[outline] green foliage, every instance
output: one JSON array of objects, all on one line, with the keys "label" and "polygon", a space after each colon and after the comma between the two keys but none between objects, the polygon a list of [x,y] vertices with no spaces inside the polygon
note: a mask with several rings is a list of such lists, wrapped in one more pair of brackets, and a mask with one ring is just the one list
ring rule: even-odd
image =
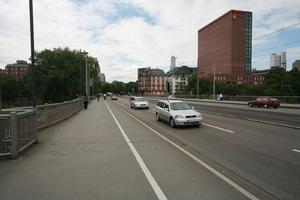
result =
[{"label": "green foliage", "polygon": [[2,105],[3,108],[8,107],[10,107],[10,102],[16,100],[18,96],[19,90],[19,85],[17,81],[12,77],[8,76],[1,76],[0,79],[0,81]]},{"label": "green foliage", "polygon": [[[36,79],[36,92],[38,99],[48,103],[66,101],[74,98],[79,95],[84,95],[85,89],[85,76],[86,71],[85,67],[87,58],[87,63],[90,65],[90,75],[93,80],[96,86],[99,79],[97,75],[96,67],[99,66],[97,59],[89,56],[85,57],[80,51],[76,50],[71,50],[67,48],[59,48],[51,50],[47,49],[37,53],[36,52],[37,64],[35,67],[36,71],[35,75]],[[23,84],[23,92],[27,95],[31,96],[31,70],[29,70],[22,80]]]},{"label": "green foliage", "polygon": [[264,83],[265,91],[264,89],[265,95],[276,96],[299,96],[300,94],[300,72],[296,69],[287,72],[286,73],[284,69],[276,69],[271,71],[266,75]]},{"label": "green foliage", "polygon": [[138,91],[138,84],[135,82],[130,82],[126,83],[118,81],[114,81],[111,83],[101,83],[100,86],[100,92],[105,93],[110,92],[116,94],[123,94],[134,93]]}]

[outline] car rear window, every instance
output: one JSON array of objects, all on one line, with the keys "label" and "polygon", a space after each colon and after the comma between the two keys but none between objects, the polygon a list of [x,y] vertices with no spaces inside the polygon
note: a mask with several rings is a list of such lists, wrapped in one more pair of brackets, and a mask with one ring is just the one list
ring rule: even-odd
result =
[{"label": "car rear window", "polygon": [[136,99],[134,100],[138,102],[145,101],[145,99],[141,97],[142,98],[134,98]]},{"label": "car rear window", "polygon": [[175,102],[170,104],[172,110],[187,110],[191,109],[191,107],[185,103],[183,102]]}]

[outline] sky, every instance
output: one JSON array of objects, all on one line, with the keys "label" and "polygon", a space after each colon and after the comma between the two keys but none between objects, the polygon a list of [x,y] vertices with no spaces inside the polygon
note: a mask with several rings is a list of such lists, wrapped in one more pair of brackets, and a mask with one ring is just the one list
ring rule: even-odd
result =
[{"label": "sky", "polygon": [[[186,65],[196,68],[197,58],[197,31],[215,19],[232,9],[249,11],[253,12],[253,38],[252,67],[258,69],[267,69],[269,65],[269,56],[273,53],[287,52],[287,69],[291,69],[292,64],[296,59],[300,59],[300,0],[252,0],[248,1],[234,0],[109,0],[33,0],[34,11],[35,47],[37,51],[61,47],[69,47],[70,49],[85,50],[92,56],[97,58],[101,68],[101,72],[105,73],[107,81],[117,80],[126,82],[137,80],[137,68],[144,67],[160,68],[168,72],[170,65],[170,59],[172,55],[177,56],[177,66]],[[14,63],[18,60],[28,60],[30,56],[29,7],[28,0],[0,0],[0,68],[5,68],[6,64]],[[295,24],[292,28],[277,32],[276,31]],[[266,37],[258,38],[269,33],[274,33]]]}]

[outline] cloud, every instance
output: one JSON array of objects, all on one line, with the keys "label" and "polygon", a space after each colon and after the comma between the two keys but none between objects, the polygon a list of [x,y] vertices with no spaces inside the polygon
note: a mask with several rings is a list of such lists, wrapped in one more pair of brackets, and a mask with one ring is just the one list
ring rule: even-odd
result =
[{"label": "cloud", "polygon": [[[137,67],[159,67],[167,71],[169,67],[171,54],[177,56],[178,64],[186,64],[195,65],[197,58],[197,33],[199,29],[231,9],[249,10],[253,12],[253,38],[272,32],[300,21],[300,1],[268,0],[243,1],[231,0],[220,1],[196,0],[173,0],[171,4],[169,0],[50,0],[40,0],[34,2],[35,44],[37,50],[42,50],[46,48],[63,47],[68,47],[72,49],[84,49],[100,61],[101,71],[105,73],[108,81],[118,80],[127,81],[135,81],[137,77]],[[30,54],[28,2],[21,0],[0,1],[0,67],[2,68],[8,63],[12,63],[19,59],[28,59]],[[279,39],[279,34],[275,34],[270,37],[253,41],[253,48],[266,48],[273,42]],[[266,61],[266,56],[252,59],[256,66],[263,66]]]}]

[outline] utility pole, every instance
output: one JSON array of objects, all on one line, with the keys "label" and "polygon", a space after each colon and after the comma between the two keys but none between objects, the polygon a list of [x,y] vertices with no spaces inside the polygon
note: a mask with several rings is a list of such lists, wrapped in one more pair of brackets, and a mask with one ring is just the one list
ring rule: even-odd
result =
[{"label": "utility pole", "polygon": [[213,100],[215,100],[215,61],[214,63],[214,69],[213,82]]},{"label": "utility pole", "polygon": [[[2,102],[1,104],[2,100],[1,87],[2,87],[1,84],[2,86],[1,81],[0,79],[0,113],[2,108]],[[0,78],[2,76],[0,73]]]},{"label": "utility pole", "polygon": [[29,0],[29,4],[30,20],[30,29],[31,47],[31,62],[32,80],[32,107],[35,108],[36,106],[36,100],[35,89],[36,91],[35,84],[35,68],[34,63],[35,65],[34,50],[34,32],[33,15],[33,5],[32,0]]},{"label": "utility pole", "polygon": [[85,76],[86,80],[86,85],[85,83],[86,87],[86,91],[85,92],[87,96],[88,94],[88,71],[87,60],[87,56],[86,59],[86,66],[85,71],[86,69],[86,75],[85,73],[86,77]]},{"label": "utility pole", "polygon": [[83,96],[82,91],[82,53],[80,48],[80,81],[79,88],[80,86],[79,93],[80,91],[80,96]]},{"label": "utility pole", "polygon": [[199,76],[198,70],[198,66],[197,68],[197,72],[196,76],[197,80],[197,92],[196,96],[198,99],[199,93],[199,81],[198,74]]}]

